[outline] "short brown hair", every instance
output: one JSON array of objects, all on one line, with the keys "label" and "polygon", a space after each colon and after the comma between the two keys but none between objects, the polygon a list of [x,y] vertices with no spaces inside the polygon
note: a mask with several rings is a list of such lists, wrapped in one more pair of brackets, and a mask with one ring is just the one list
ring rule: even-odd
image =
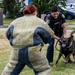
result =
[{"label": "short brown hair", "polygon": [[52,12],[56,12],[60,10],[59,9],[57,6],[52,6],[50,11]]}]

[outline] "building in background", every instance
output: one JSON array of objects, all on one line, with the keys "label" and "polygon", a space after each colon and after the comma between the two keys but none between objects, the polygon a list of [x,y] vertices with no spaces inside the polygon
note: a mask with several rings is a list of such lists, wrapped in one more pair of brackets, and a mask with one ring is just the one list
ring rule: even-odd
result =
[{"label": "building in background", "polygon": [[32,0],[25,0],[24,4],[25,3],[27,5],[32,4]]}]

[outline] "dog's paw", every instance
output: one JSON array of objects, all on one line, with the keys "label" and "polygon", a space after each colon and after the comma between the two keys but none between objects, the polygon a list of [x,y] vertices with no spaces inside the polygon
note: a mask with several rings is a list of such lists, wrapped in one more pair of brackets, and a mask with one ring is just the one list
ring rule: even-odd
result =
[{"label": "dog's paw", "polygon": [[64,59],[64,63],[67,64],[69,62],[65,60]]},{"label": "dog's paw", "polygon": [[64,61],[65,64],[69,63],[65,61]]}]

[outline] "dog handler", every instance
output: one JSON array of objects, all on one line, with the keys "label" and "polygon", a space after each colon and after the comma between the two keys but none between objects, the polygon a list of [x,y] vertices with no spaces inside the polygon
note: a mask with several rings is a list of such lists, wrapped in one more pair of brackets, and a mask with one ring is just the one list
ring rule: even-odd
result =
[{"label": "dog handler", "polygon": [[[48,14],[46,18],[45,19],[45,20],[48,24],[49,26],[54,32],[56,36],[60,37],[64,35],[65,37],[66,33],[66,23],[64,15],[60,13],[60,12],[57,6],[53,6],[51,9],[51,11],[49,15]],[[47,58],[49,62],[49,63],[53,62],[54,48],[54,38],[52,38],[47,50]]]},{"label": "dog handler", "polygon": [[[19,75],[22,70],[25,66],[26,65],[34,70],[35,75],[50,75],[50,67],[46,58],[42,51],[41,51],[44,44],[49,43],[50,43],[51,37],[54,37],[54,33],[47,24],[46,22],[45,22],[41,19],[36,16],[37,14],[37,9],[34,5],[30,5],[26,7],[23,12],[25,16],[19,18],[13,21],[10,25],[6,33],[6,35],[8,39],[9,40],[11,45],[13,48],[12,52],[11,53],[10,58],[8,63],[4,69],[2,74],[0,75]],[[57,37],[56,37],[57,39],[59,38]]]}]

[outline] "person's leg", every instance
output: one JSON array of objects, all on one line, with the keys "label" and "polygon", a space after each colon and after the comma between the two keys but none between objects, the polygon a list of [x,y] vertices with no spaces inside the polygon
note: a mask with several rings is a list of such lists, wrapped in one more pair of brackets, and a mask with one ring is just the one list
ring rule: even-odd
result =
[{"label": "person's leg", "polygon": [[12,50],[10,58],[8,63],[4,69],[2,74],[0,75],[19,75],[19,74],[24,67],[25,65],[20,59],[21,59],[21,55],[19,59],[19,51],[20,50]]},{"label": "person's leg", "polygon": [[53,62],[54,49],[54,39],[51,39],[51,41],[48,47],[47,52],[46,58],[47,57],[49,63],[52,62]]},{"label": "person's leg", "polygon": [[35,75],[50,75],[50,67],[47,60],[46,56],[44,55],[42,51],[40,51],[40,46],[34,46],[36,47],[32,47],[28,48],[28,50],[29,60],[31,64],[34,71]]}]

